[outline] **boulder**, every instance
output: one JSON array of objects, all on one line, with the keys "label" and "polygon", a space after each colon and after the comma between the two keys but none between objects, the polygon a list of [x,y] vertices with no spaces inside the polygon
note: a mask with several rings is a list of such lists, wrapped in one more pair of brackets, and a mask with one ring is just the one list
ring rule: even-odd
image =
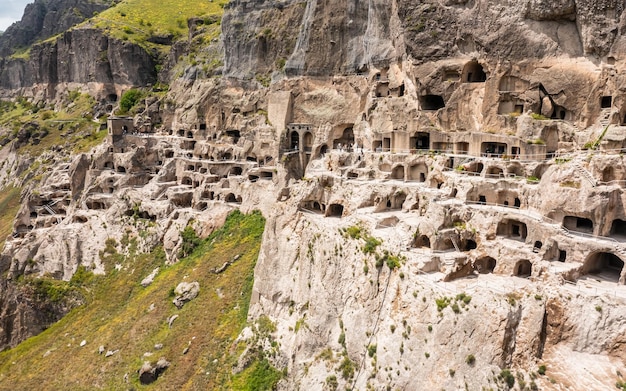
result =
[{"label": "boulder", "polygon": [[177,286],[175,290],[175,294],[177,295],[173,301],[174,305],[178,308],[183,308],[184,304],[194,299],[199,294],[200,287],[198,282],[195,281],[190,283],[186,282],[182,282]]},{"label": "boulder", "polygon": [[139,375],[139,379],[142,384],[150,384],[154,382],[159,376],[162,373],[170,366],[170,363],[163,357],[158,360],[154,366],[148,361],[145,361],[142,366],[138,371]]}]

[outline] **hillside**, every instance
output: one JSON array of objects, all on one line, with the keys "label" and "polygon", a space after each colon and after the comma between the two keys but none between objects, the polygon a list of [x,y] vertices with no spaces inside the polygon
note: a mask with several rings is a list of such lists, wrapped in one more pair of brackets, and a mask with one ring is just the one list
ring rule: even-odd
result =
[{"label": "hillside", "polygon": [[[52,300],[61,300],[72,292],[84,297],[85,303],[41,334],[0,355],[0,390],[37,389],[42,383],[50,390],[83,389],[120,389],[131,387],[142,389],[138,372],[145,360],[154,363],[162,356],[171,363],[150,389],[233,389],[232,385],[256,370],[253,364],[249,370],[238,375],[231,374],[231,367],[245,347],[245,343],[234,341],[247,324],[246,317],[253,280],[253,270],[260,247],[264,221],[259,213],[244,215],[235,212],[227,218],[224,226],[202,241],[190,256],[173,265],[164,265],[164,251],[158,247],[146,254],[136,254],[136,237],[120,244],[112,240],[106,250],[109,275],[99,277],[83,270],[66,283],[26,279],[20,282]],[[201,283],[198,296],[178,310],[172,302],[175,296],[174,289],[182,281]],[[161,271],[149,286],[144,287],[140,284],[157,267]],[[213,271],[229,261],[234,261],[224,272],[217,274]],[[101,345],[106,350],[98,353]],[[107,351],[116,352],[107,357]]]},{"label": "hillside", "polygon": [[[120,1],[66,30],[0,59],[0,207],[0,231],[6,233],[0,264],[0,388],[100,388],[338,390],[599,390],[624,388],[626,369],[626,192],[625,6],[619,1],[431,1],[322,2],[313,0],[162,1],[158,8],[143,0]],[[199,296],[178,309],[172,302],[179,282],[199,282]]]}]

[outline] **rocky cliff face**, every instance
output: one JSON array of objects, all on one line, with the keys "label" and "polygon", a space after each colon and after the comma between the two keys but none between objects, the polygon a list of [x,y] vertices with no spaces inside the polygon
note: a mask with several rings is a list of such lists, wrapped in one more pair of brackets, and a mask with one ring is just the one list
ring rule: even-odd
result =
[{"label": "rocky cliff face", "polygon": [[44,99],[54,99],[57,93],[66,91],[73,85],[83,85],[94,96],[105,98],[110,95],[120,96],[122,90],[138,85],[142,86],[155,82],[157,74],[155,67],[157,63],[155,56],[139,46],[109,37],[100,30],[87,28],[69,30],[57,39],[32,46],[28,59],[14,58],[0,58],[0,85],[4,96],[13,96],[17,94],[33,97],[37,100]]},{"label": "rocky cliff face", "polygon": [[505,3],[498,1],[479,2],[469,1],[424,2],[420,3],[399,0],[391,3],[383,1],[362,2],[356,1],[339,2],[319,1],[265,1],[261,4],[244,1],[235,1],[230,3],[223,30],[226,50],[225,73],[230,76],[248,76],[278,69],[268,59],[283,59],[284,69],[289,75],[327,75],[359,72],[408,57],[417,62],[467,56],[514,61],[560,56],[601,58],[623,52],[622,14],[624,6],[620,1],[595,2],[591,1],[564,1],[560,2],[528,1]]},{"label": "rocky cliff face", "polygon": [[[288,370],[280,389],[357,388],[457,389],[510,388],[510,370],[517,384],[558,390],[609,389],[624,372],[624,303],[626,215],[624,187],[626,164],[621,153],[626,143],[626,101],[624,97],[623,4],[616,2],[563,1],[487,2],[309,2],[232,1],[223,19],[224,78],[202,79],[194,66],[172,81],[166,98],[150,98],[131,126],[127,119],[110,118],[108,142],[92,151],[55,165],[26,194],[0,265],[12,279],[24,275],[48,275],[68,280],[80,264],[99,273],[106,272],[106,239],[136,238],[139,250],[163,243],[169,262],[175,262],[181,231],[190,221],[200,233],[210,232],[231,208],[260,209],[268,220],[256,272],[250,319],[265,317],[274,323],[273,364]],[[14,89],[78,82],[108,85],[150,81],[143,73],[153,64],[136,49],[87,29],[70,31],[55,43],[39,45],[29,62],[7,61],[0,83]],[[106,49],[107,61],[94,65],[76,59],[68,72],[55,65],[72,58],[71,50],[82,49],[92,58]],[[26,63],[37,68],[39,77],[28,82]],[[23,172],[6,164],[1,178]],[[536,374],[546,364],[549,378]],[[603,374],[593,379],[582,368]]]},{"label": "rocky cliff face", "polygon": [[111,4],[110,0],[37,0],[26,6],[22,20],[11,25],[0,37],[0,57],[8,56],[20,48],[26,48],[38,40],[43,40],[63,32],[89,18],[94,14],[108,8]]}]

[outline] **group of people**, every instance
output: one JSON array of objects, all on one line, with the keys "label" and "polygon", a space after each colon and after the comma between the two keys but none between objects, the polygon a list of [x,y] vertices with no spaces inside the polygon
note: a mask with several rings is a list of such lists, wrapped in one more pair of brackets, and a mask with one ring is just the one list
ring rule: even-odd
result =
[{"label": "group of people", "polygon": [[338,143],[336,149],[337,149],[341,152],[356,152],[361,154],[359,155],[363,155],[364,150],[362,145],[360,146],[357,144],[353,143],[344,147],[343,143]]}]

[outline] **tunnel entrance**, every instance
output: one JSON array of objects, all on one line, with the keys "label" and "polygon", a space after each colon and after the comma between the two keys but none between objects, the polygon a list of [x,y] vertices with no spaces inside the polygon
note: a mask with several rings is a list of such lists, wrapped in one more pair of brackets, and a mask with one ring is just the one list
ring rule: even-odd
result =
[{"label": "tunnel entrance", "polygon": [[474,270],[475,270],[480,274],[486,274],[493,273],[494,270],[496,266],[496,261],[494,258],[487,256],[481,258],[476,260],[474,263]]},{"label": "tunnel entrance", "polygon": [[299,135],[296,131],[292,131],[290,137],[290,150],[298,150],[299,146]]},{"label": "tunnel entrance", "polygon": [[445,107],[445,103],[443,97],[439,95],[424,95],[419,97],[419,102],[422,110],[431,111],[437,110]]},{"label": "tunnel entrance", "polygon": [[616,219],[614,220],[613,220],[610,233],[611,237],[615,237],[624,240],[626,240],[626,221],[620,219]]},{"label": "tunnel entrance", "polygon": [[422,150],[426,150],[430,149],[430,134],[426,132],[419,132],[414,135],[414,137],[411,137],[411,147],[415,149]]},{"label": "tunnel entrance", "polygon": [[520,277],[528,277],[531,275],[532,271],[532,265],[530,261],[528,260],[520,260],[515,264],[514,271],[514,275]]},{"label": "tunnel entrance", "polygon": [[330,204],[327,211],[327,216],[332,217],[342,217],[344,208],[343,205],[339,204]]},{"label": "tunnel entrance", "polygon": [[412,242],[412,247],[414,248],[418,248],[423,247],[430,248],[430,239],[425,235],[421,235],[414,237],[414,238]]},{"label": "tunnel entrance", "polygon": [[463,70],[463,81],[466,82],[472,83],[485,82],[487,77],[485,72],[481,64],[476,61],[469,61],[465,66]]},{"label": "tunnel entrance", "polygon": [[[624,265],[624,261],[614,254],[606,252],[598,252],[590,255],[585,262],[581,271],[581,275],[585,275],[589,274],[598,277],[603,280],[616,283],[620,282],[620,278]],[[621,281],[622,285],[625,282]]]},{"label": "tunnel entrance", "polygon": [[565,216],[562,225],[567,229],[571,230],[590,234],[593,233],[593,222],[589,219],[576,216]]}]

